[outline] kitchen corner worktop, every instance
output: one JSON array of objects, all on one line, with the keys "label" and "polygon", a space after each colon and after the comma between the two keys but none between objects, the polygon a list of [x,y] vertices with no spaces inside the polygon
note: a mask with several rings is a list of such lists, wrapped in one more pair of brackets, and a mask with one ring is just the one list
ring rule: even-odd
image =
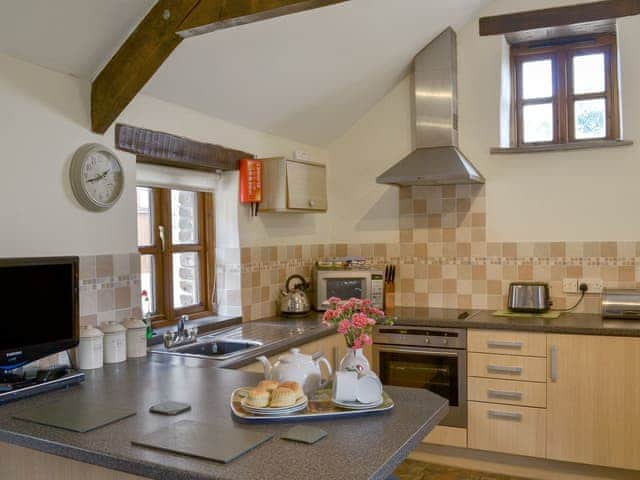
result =
[{"label": "kitchen corner worktop", "polygon": [[[229,410],[229,398],[235,388],[256,383],[263,377],[255,374],[216,368],[215,362],[201,361],[191,367],[181,359],[165,360],[164,356],[155,355],[86,372],[86,381],[80,385],[0,406],[0,441],[25,447],[95,465],[154,479],[172,480],[251,479],[279,478],[292,480],[313,478],[334,479],[386,479],[400,463],[444,417],[448,411],[447,400],[425,390],[390,387],[385,388],[397,405],[393,410],[380,415],[331,421],[317,421],[310,424],[329,432],[327,437],[312,446],[283,440],[279,437],[293,424],[250,425],[234,423]],[[227,428],[272,432],[275,437],[230,463],[224,464],[173,454],[132,445],[131,441],[151,432],[182,420],[190,420],[210,424],[212,429]],[[95,403],[135,410],[137,415],[83,434],[14,419],[14,414],[36,407],[46,408],[46,404],[62,399]],[[149,406],[169,399],[191,403],[192,410],[176,417],[170,417],[149,413]]]},{"label": "kitchen corner worktop", "polygon": [[444,319],[439,316],[432,316],[428,308],[408,307],[397,307],[387,312],[387,316],[399,324],[404,324],[403,319],[412,321],[419,320],[419,324],[423,326],[480,329],[512,330],[550,333],[573,334],[640,337],[640,321],[603,319],[600,314],[562,313],[558,319],[545,319],[533,316],[528,318],[516,317],[501,317],[493,316],[491,311],[474,311],[470,309],[471,315],[465,319],[450,318]]}]

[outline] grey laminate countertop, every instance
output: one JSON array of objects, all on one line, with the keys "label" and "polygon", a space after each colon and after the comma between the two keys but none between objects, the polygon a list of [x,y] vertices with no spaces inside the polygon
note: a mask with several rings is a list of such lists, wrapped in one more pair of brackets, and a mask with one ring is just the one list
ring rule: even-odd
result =
[{"label": "grey laminate countertop", "polygon": [[444,320],[439,316],[433,316],[428,308],[422,308],[398,307],[387,312],[387,316],[401,324],[403,319],[419,320],[421,325],[436,327],[470,328],[477,329],[498,329],[553,333],[599,335],[614,336],[633,336],[640,337],[640,321],[618,320],[603,319],[600,314],[562,313],[558,319],[545,319],[537,317],[525,318],[503,317],[493,316],[491,311],[478,311],[465,319],[459,320],[454,317]]},{"label": "grey laminate countertop", "polygon": [[[97,465],[150,478],[168,480],[237,479],[247,480],[273,478],[294,479],[386,479],[394,469],[446,415],[448,408],[446,400],[425,390],[387,387],[387,391],[397,403],[391,412],[375,416],[312,423],[327,431],[328,437],[311,446],[280,440],[280,436],[291,424],[248,425],[235,423],[231,417],[229,406],[230,393],[237,387],[256,383],[262,377],[254,374],[215,368],[213,362],[156,356],[134,360],[88,372],[85,383],[74,387],[0,406],[0,441],[6,442]],[[214,430],[216,426],[272,432],[276,437],[227,465],[133,446],[131,440],[184,419],[208,423]],[[80,401],[89,401],[137,410],[137,415],[96,430],[82,434],[14,419],[13,415],[25,409],[36,407],[46,408],[46,404],[64,398]],[[192,403],[192,410],[177,417],[169,417],[148,413],[149,406],[167,399]]]}]

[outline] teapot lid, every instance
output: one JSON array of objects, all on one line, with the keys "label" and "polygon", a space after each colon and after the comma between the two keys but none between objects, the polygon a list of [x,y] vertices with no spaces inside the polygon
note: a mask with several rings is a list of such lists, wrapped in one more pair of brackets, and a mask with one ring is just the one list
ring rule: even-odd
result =
[{"label": "teapot lid", "polygon": [[293,348],[288,352],[279,358],[280,361],[284,363],[292,363],[299,360],[306,360],[311,359],[311,356],[305,354],[301,352],[299,348]]}]

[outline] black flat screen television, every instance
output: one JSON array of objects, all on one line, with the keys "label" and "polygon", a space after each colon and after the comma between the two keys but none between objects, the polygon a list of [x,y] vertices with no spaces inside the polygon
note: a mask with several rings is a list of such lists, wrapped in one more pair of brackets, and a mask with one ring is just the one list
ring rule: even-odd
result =
[{"label": "black flat screen television", "polygon": [[75,347],[79,340],[79,302],[78,257],[51,257],[47,258],[0,258],[0,361],[0,370],[11,370],[49,355]]}]

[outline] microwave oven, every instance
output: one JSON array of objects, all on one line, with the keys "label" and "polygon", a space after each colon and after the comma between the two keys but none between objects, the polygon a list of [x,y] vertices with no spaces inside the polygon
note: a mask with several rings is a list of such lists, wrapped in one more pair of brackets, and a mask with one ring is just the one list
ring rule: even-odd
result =
[{"label": "microwave oven", "polygon": [[312,305],[315,310],[320,311],[326,310],[329,305],[325,302],[332,297],[336,297],[346,300],[352,298],[369,299],[375,308],[383,309],[384,289],[384,274],[382,270],[365,268],[361,269],[352,268],[346,269],[322,269],[314,268],[313,277]]}]

